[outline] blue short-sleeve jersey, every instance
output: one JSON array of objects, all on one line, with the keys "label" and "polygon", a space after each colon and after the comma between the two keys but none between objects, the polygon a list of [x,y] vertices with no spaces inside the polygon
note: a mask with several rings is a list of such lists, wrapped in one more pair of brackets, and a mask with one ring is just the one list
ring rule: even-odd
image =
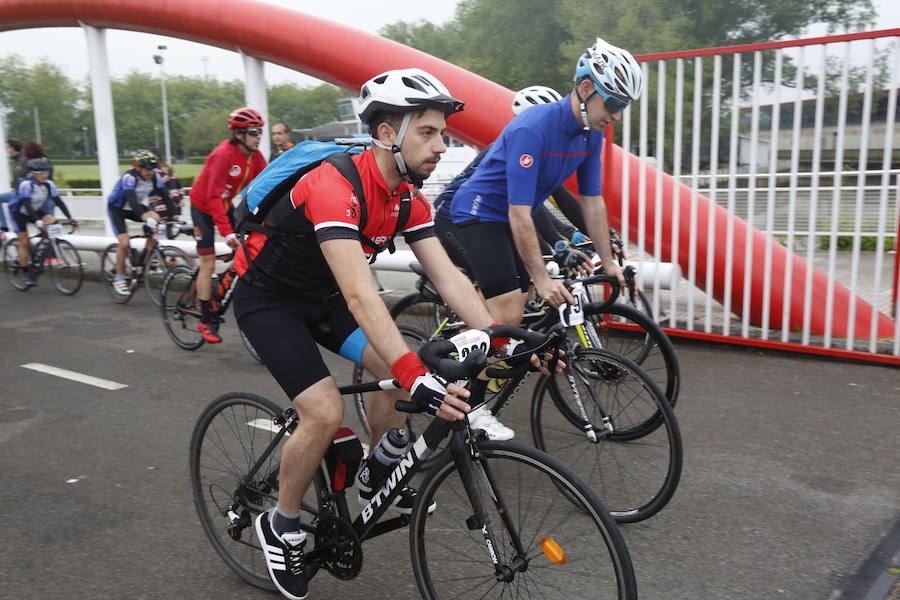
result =
[{"label": "blue short-sleeve jersey", "polygon": [[29,214],[25,204],[27,203],[31,206],[32,212],[40,210],[46,201],[50,198],[54,198],[59,196],[59,192],[55,184],[52,180],[47,180],[44,184],[29,176],[17,185],[15,197],[10,201],[9,206],[10,213],[20,212],[24,214]]},{"label": "blue short-sleeve jersey", "polygon": [[154,189],[165,189],[165,184],[158,173],[154,173],[153,177],[149,180],[143,179],[135,169],[131,169],[123,174],[117,182],[112,193],[108,199],[108,205],[120,208],[125,204],[125,192],[133,189],[140,204],[144,204],[147,198]]},{"label": "blue short-sleeve jersey", "polygon": [[475,219],[483,221],[508,222],[508,208],[510,204],[532,206],[533,215],[545,200],[573,173],[577,174],[579,193],[583,196],[601,196],[600,158],[603,136],[603,131],[585,131],[580,121],[573,113],[568,96],[555,103],[534,106],[514,118],[504,129],[472,176],[460,186],[453,197],[450,214],[453,222],[458,223]]}]

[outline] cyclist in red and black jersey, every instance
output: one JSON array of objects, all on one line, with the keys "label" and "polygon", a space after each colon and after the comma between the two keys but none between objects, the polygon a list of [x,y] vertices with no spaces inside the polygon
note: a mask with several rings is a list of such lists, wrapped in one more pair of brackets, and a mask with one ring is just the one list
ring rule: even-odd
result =
[{"label": "cyclist in red and black jersey", "polygon": [[221,142],[208,157],[190,192],[191,214],[200,262],[197,280],[197,293],[203,315],[197,328],[208,343],[219,343],[218,324],[214,319],[211,302],[212,292],[212,276],[215,270],[214,225],[230,246],[236,247],[238,243],[233,228],[233,210],[232,199],[268,164],[258,149],[264,121],[259,112],[251,108],[244,107],[233,111],[229,116],[229,128],[232,132],[231,137]]},{"label": "cyclist in red and black jersey", "polygon": [[[445,387],[433,377],[406,344],[371,282],[368,257],[384,248],[395,234],[403,195],[411,196],[409,217],[401,233],[449,305],[470,325],[481,328],[492,323],[486,308],[468,280],[452,264],[434,233],[430,206],[415,188],[432,173],[446,148],[442,138],[446,118],[463,107],[436,78],[418,69],[384,72],[361,87],[360,116],[373,136],[373,147],[352,158],[360,176],[368,218],[360,232],[360,201],[349,182],[330,163],[324,163],[303,177],[281,201],[291,203],[297,235],[251,233],[234,262],[240,276],[233,298],[238,324],[300,414],[299,426],[283,447],[277,507],[257,518],[256,528],[274,584],[288,598],[305,598],[307,590],[301,563],[305,534],[299,530],[300,501],[343,418],[344,403],[315,343],[361,363],[378,378],[396,378],[419,406],[446,419],[462,419],[469,408],[459,397],[469,393],[453,384]],[[373,444],[391,427],[403,427],[406,415],[393,410],[397,392],[376,393],[369,414]],[[393,509],[410,513],[415,497],[415,490],[406,489]]]}]

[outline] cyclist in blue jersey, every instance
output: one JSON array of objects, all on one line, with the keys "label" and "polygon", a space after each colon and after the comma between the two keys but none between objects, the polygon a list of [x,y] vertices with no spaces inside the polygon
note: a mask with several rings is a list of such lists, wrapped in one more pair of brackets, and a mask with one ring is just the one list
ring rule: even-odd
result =
[{"label": "cyclist in blue jersey", "polygon": [[[147,227],[154,229],[161,220],[161,216],[147,205],[150,196],[158,196],[167,207],[167,215],[174,215],[175,210],[170,199],[168,190],[161,176],[157,171],[160,166],[159,158],[152,152],[142,151],[135,156],[132,169],[128,170],[117,182],[108,200],[107,210],[113,232],[117,236],[118,244],[113,287],[118,294],[127,295],[130,290],[124,276],[124,267],[125,259],[130,247],[130,238],[125,220],[144,222]],[[147,238],[147,245],[152,248],[157,242],[153,236]]]},{"label": "cyclist in blue jersey", "polygon": [[[462,184],[454,196],[451,207],[451,219],[458,229],[461,242],[468,254],[474,278],[478,281],[493,318],[504,323],[518,324],[521,320],[528,283],[533,282],[538,294],[554,307],[573,300],[561,281],[551,279],[544,266],[532,217],[546,198],[572,174],[577,174],[581,208],[589,236],[598,241],[609,235],[606,207],[601,194],[600,158],[604,128],[610,123],[621,118],[621,112],[641,94],[643,84],[640,67],[629,52],[611,45],[598,38],[596,43],[578,58],[573,91],[558,102],[536,106],[515,117],[506,127],[469,180]],[[615,263],[609,244],[598,244],[598,251],[607,273],[618,278],[624,286],[623,270]]]},{"label": "cyclist in blue jersey", "polygon": [[[581,231],[586,229],[577,200],[564,186],[559,186],[548,199],[559,209],[572,225],[567,225],[554,216],[545,205],[540,207],[534,217],[542,253],[550,255],[555,242],[561,238],[574,243],[580,243],[589,239]],[[435,214],[435,229],[448,254],[455,264],[467,271],[472,271],[465,252],[458,240],[458,232],[450,217],[450,208],[453,197],[461,185],[471,177],[482,160],[493,145],[489,144],[446,186],[433,202]],[[514,116],[519,114],[531,106],[559,101],[561,97],[559,93],[547,86],[530,86],[517,91],[511,106]]]},{"label": "cyclist in blue jersey", "polygon": [[[9,206],[13,228],[18,238],[20,265],[30,265],[30,248],[26,224],[32,223],[40,227],[57,222],[55,218],[44,210],[47,203],[51,202],[60,208],[67,218],[75,224],[68,209],[60,197],[58,189],[50,178],[51,164],[48,159],[42,157],[29,159],[26,163],[28,174],[17,186],[14,198],[10,201]],[[30,272],[25,271],[24,285],[31,286],[37,285]]]}]

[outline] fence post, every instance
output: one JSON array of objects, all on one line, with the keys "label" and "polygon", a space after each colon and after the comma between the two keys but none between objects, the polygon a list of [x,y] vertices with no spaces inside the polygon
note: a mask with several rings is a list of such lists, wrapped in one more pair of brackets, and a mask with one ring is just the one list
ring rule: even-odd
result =
[{"label": "fence post", "polygon": [[896,231],[896,235],[894,243],[894,273],[892,293],[892,316],[895,320],[900,318],[897,307],[898,305],[898,293],[900,293],[900,174],[898,174],[896,179],[897,197],[896,210],[897,216]]}]

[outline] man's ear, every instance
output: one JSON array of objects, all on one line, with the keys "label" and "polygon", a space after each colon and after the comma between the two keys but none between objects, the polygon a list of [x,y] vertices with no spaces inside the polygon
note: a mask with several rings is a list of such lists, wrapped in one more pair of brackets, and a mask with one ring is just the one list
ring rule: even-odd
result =
[{"label": "man's ear", "polygon": [[389,147],[393,145],[396,139],[396,132],[391,125],[383,121],[378,126],[376,131],[378,140],[382,143]]}]

